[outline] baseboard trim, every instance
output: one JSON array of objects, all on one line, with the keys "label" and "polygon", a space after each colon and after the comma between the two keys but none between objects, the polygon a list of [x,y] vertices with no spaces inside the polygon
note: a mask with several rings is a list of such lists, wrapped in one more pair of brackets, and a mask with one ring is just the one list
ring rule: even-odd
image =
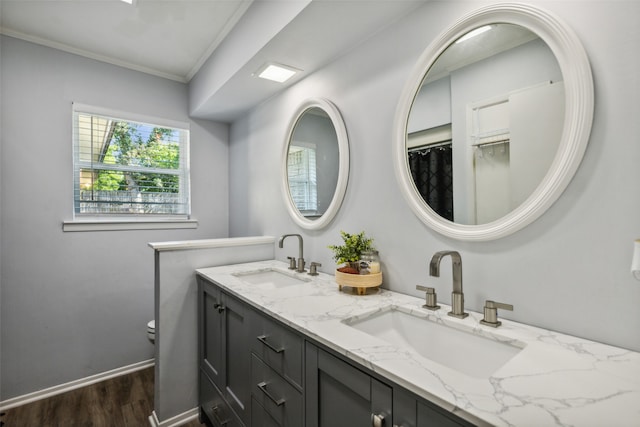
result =
[{"label": "baseboard trim", "polygon": [[149,416],[149,423],[151,427],[178,427],[198,418],[199,416],[199,408],[194,408],[187,411],[161,422],[160,422],[154,409],[151,416]]},{"label": "baseboard trim", "polygon": [[0,402],[0,411],[6,410],[70,391],[113,378],[124,375],[154,366],[154,359],[143,361],[101,373],[62,384],[45,389],[9,399]]}]

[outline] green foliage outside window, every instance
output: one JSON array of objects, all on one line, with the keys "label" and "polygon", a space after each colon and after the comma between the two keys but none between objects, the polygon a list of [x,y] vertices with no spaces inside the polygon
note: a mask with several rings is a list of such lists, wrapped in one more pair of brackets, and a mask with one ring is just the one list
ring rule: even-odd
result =
[{"label": "green foliage outside window", "polygon": [[[102,163],[129,166],[138,166],[146,168],[171,169],[179,169],[180,145],[176,142],[169,142],[173,134],[173,130],[154,126],[150,131],[146,131],[139,125],[127,122],[116,122],[113,128],[113,133]],[[142,192],[152,192],[179,193],[179,177],[175,175],[158,173],[114,171],[110,170],[97,171],[93,184],[93,190],[106,191],[136,190]],[[148,136],[142,136],[148,132]]]}]

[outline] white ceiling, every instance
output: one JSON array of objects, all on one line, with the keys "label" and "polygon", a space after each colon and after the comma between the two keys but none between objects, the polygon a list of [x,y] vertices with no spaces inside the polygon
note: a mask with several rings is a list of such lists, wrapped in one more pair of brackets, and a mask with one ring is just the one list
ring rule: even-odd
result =
[{"label": "white ceiling", "polygon": [[1,26],[3,33],[9,35],[167,78],[184,82],[189,80],[241,17],[251,2],[244,0],[137,0],[133,6],[118,0],[0,0]]},{"label": "white ceiling", "polygon": [[[118,0],[0,0],[0,30],[3,34],[158,76],[187,83],[199,72],[214,74],[220,85],[204,88],[210,92],[198,94],[197,106],[192,103],[191,113],[198,117],[231,121],[253,106],[332,61],[386,26],[409,13],[427,0],[134,0],[134,6]],[[285,85],[259,81],[251,74],[266,61],[275,61],[303,69],[302,73]],[[270,22],[260,23],[260,15]],[[199,81],[207,80],[208,76],[199,76]],[[223,49],[225,43],[235,49]],[[233,68],[223,65],[236,62]],[[257,28],[271,26],[268,30]]]}]

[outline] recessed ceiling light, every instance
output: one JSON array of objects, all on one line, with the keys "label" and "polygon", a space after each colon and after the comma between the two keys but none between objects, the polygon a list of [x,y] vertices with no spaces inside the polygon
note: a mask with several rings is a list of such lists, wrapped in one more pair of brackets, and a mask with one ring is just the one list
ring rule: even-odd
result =
[{"label": "recessed ceiling light", "polygon": [[267,63],[260,68],[254,75],[261,78],[274,81],[281,83],[289,79],[294,75],[301,70],[296,69],[285,65],[272,63]]},{"label": "recessed ceiling light", "polygon": [[485,25],[485,26],[477,28],[473,30],[456,40],[455,43],[459,43],[468,40],[481,34],[491,29],[491,25]]},{"label": "recessed ceiling light", "polygon": [[133,5],[135,0],[120,0],[123,2],[128,4]]}]

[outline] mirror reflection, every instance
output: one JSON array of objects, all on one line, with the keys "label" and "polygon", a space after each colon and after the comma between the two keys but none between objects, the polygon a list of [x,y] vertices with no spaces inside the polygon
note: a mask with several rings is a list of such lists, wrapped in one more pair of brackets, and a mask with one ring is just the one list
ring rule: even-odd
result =
[{"label": "mirror reflection", "polygon": [[409,169],[416,190],[430,208],[443,218],[458,224],[485,224],[500,219],[523,203],[539,185],[549,170],[562,138],[565,110],[565,94],[561,69],[551,49],[535,34],[522,26],[502,23],[483,26],[467,33],[446,48],[429,69],[413,102],[408,119],[406,144]]},{"label": "mirror reflection", "polygon": [[291,134],[287,154],[287,176],[289,195],[299,213],[309,220],[315,221],[324,214],[332,202],[338,184],[340,161],[339,141],[335,126],[328,114],[322,108],[313,107],[305,110],[299,117]]}]

